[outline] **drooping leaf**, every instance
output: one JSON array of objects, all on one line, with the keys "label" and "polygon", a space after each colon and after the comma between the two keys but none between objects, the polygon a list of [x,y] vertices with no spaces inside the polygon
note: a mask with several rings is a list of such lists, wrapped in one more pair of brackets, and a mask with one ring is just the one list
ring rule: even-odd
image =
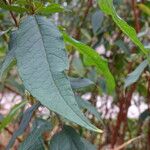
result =
[{"label": "drooping leaf", "polygon": [[92,26],[94,34],[97,34],[100,29],[104,18],[104,14],[99,10],[98,10],[95,12],[94,13],[92,16]]},{"label": "drooping leaf", "polygon": [[17,113],[27,102],[28,101],[24,101],[20,102],[20,103],[15,105],[11,110],[7,116],[3,118],[0,122],[0,133],[6,126],[7,128],[7,126],[14,118]]},{"label": "drooping leaf", "polygon": [[[88,143],[84,141],[86,140],[83,141],[83,140],[79,135],[72,127],[68,126],[64,126],[62,131],[55,135],[50,142],[49,150],[62,150],[62,146],[63,146],[63,150],[90,150],[88,149],[87,149],[87,145],[84,145]],[[96,150],[96,148],[94,149],[89,149],[92,150]]]},{"label": "drooping leaf", "polygon": [[95,115],[96,118],[100,120],[101,120],[100,114],[94,106],[89,102],[84,100],[78,96],[76,96],[76,99],[78,104],[81,109],[87,109],[87,111],[94,115]]},{"label": "drooping leaf", "polygon": [[33,124],[32,130],[28,137],[23,141],[23,144],[22,142],[19,148],[19,150],[29,150],[33,149],[34,150],[34,148],[37,149],[37,144],[39,148],[40,145],[42,147],[39,149],[43,149],[43,142],[42,144],[40,139],[43,133],[51,129],[51,127],[50,122],[39,118],[38,119],[37,118]]},{"label": "drooping leaf", "polygon": [[100,7],[102,11],[108,15],[111,15],[113,20],[122,31],[124,33],[133,41],[133,43],[139,47],[143,53],[143,54],[148,55],[148,51],[144,48],[144,46],[138,38],[136,33],[135,29],[128,25],[124,20],[120,18],[116,12],[114,7],[113,4],[113,0],[97,0]]},{"label": "drooping leaf", "polygon": [[67,119],[82,126],[86,128],[95,131],[100,132],[102,131],[98,129],[93,125],[89,121],[81,112],[77,104],[72,91],[70,83],[64,71],[66,69],[68,69],[68,65],[67,56],[65,49],[64,43],[62,39],[61,35],[55,26],[50,20],[40,16],[29,16],[22,22],[18,31],[17,32],[17,47],[15,53],[17,61],[17,65],[20,76],[26,89],[45,106],[51,110],[61,115]]},{"label": "drooping leaf", "polygon": [[77,91],[82,89],[87,88],[91,86],[94,86],[94,82],[86,78],[71,78],[70,76],[69,80],[70,78],[70,84],[71,82],[72,89]]},{"label": "drooping leaf", "polygon": [[7,148],[6,146],[6,150],[10,150],[10,149],[13,145],[17,137],[21,135],[22,133],[23,135],[23,133],[27,127],[29,123],[29,121],[30,121],[32,116],[34,112],[41,104],[39,102],[33,105],[25,111],[22,117],[22,119],[19,127],[13,134],[9,142],[8,143]]},{"label": "drooping leaf", "polygon": [[148,61],[146,60],[145,60],[141,63],[140,64],[134,71],[129,74],[128,75],[128,76],[125,80],[125,88],[129,86],[137,81],[144,70],[147,66],[148,65]]},{"label": "drooping leaf", "polygon": [[114,90],[115,86],[115,82],[113,77],[109,70],[108,65],[106,60],[101,57],[98,53],[88,46],[72,38],[65,33],[63,33],[64,39],[65,41],[77,49],[77,50],[88,58],[88,63],[91,65],[95,66],[100,74],[101,74],[105,77],[107,84],[108,92],[112,92]]}]

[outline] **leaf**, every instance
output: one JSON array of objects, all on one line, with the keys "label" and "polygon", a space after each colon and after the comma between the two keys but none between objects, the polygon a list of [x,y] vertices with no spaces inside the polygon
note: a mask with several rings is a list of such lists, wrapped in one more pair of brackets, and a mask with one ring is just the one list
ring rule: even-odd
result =
[{"label": "leaf", "polygon": [[96,149],[95,145],[91,144],[90,142],[83,138],[81,138],[81,139],[85,146],[85,150],[96,150]]},{"label": "leaf", "polygon": [[84,100],[78,96],[76,96],[76,99],[78,104],[81,109],[87,109],[91,114],[95,115],[96,118],[100,120],[101,120],[100,114],[94,106],[89,102]]},{"label": "leaf", "polygon": [[8,124],[12,121],[19,110],[20,109],[27,103],[27,101],[24,101],[20,102],[21,103],[15,105],[11,110],[8,115],[4,118],[2,118],[4,119],[0,121],[0,132],[2,132],[2,130],[6,127],[7,127]]},{"label": "leaf", "polygon": [[9,150],[13,145],[17,137],[21,135],[22,133],[23,135],[23,133],[27,127],[32,116],[34,112],[40,105],[39,101],[38,103],[37,103],[33,105],[25,111],[22,117],[22,119],[19,127],[13,134],[6,148],[6,150]]},{"label": "leaf", "polygon": [[[62,131],[55,135],[54,136],[50,142],[49,150],[62,150],[62,144],[63,146],[63,150],[89,150],[85,147],[87,147],[85,144],[85,140],[83,141],[79,135],[72,127],[68,126],[64,126]],[[92,150],[96,150],[96,148],[94,149],[89,149]],[[87,142],[86,143],[87,145]]]},{"label": "leaf", "polygon": [[14,63],[15,59],[14,55],[14,51],[12,50],[13,51],[9,51],[5,58],[3,62],[0,66],[0,80],[2,80],[2,78],[5,78],[6,74],[8,71],[11,65],[12,66]]},{"label": "leaf", "polygon": [[139,120],[142,124],[146,119],[146,118],[150,117],[150,113],[149,109],[146,109],[145,111],[141,113],[139,117]]},{"label": "leaf", "polygon": [[39,148],[40,144],[42,148],[43,143],[41,143],[41,140],[40,140],[42,136],[43,133],[51,129],[52,128],[49,121],[47,121],[43,119],[38,118],[38,119],[35,120],[33,124],[32,130],[28,137],[27,137],[23,143],[22,142],[19,148],[19,150],[29,150],[33,149],[34,150],[33,147],[37,149],[37,143]]},{"label": "leaf", "polygon": [[23,13],[27,11],[27,9],[19,6],[8,5],[0,3],[0,8],[10,11],[13,11],[19,13]]},{"label": "leaf", "polygon": [[125,80],[125,88],[129,86],[137,81],[144,70],[148,65],[148,61],[146,60],[144,60],[132,73],[128,74],[128,76]]},{"label": "leaf", "polygon": [[142,4],[137,4],[138,8],[148,15],[150,16],[150,8],[145,5],[141,3]]},{"label": "leaf", "polygon": [[145,49],[143,45],[138,38],[136,33],[135,29],[130,26],[122,19],[118,16],[113,5],[113,0],[97,0],[100,7],[102,11],[108,15],[111,15],[112,17],[112,18],[117,25],[122,31],[125,34],[131,39],[133,43],[139,47],[143,53],[143,54],[148,55],[148,51]]},{"label": "leaf", "polygon": [[15,59],[15,54],[14,50],[16,47],[16,43],[15,42],[16,36],[15,32],[13,32],[10,37],[10,41],[8,47],[9,45],[9,49],[8,53],[7,53],[5,58],[3,62],[0,66],[0,80],[2,80],[2,76],[3,77],[6,72],[7,74],[7,70],[8,71],[10,66],[14,63]]},{"label": "leaf", "polygon": [[88,119],[80,112],[72,91],[69,80],[64,72],[65,69],[68,69],[68,65],[67,56],[65,49],[64,43],[62,39],[61,35],[55,26],[50,20],[40,16],[29,16],[22,22],[18,31],[17,32],[17,48],[15,51],[17,61],[17,65],[20,76],[26,89],[37,99],[45,106],[51,110],[61,115],[67,119],[82,126],[86,128],[94,131],[101,132],[100,130],[90,123]]},{"label": "leaf", "polygon": [[115,43],[117,46],[127,54],[129,55],[130,53],[129,47],[121,40],[117,40]]},{"label": "leaf", "polygon": [[37,11],[40,13],[46,15],[48,15],[52,13],[61,12],[65,11],[65,8],[58,4],[54,3],[53,4],[43,7]]},{"label": "leaf", "polygon": [[108,92],[110,92],[114,91],[115,86],[115,82],[113,77],[109,70],[108,65],[106,60],[104,59],[96,52],[91,48],[88,46],[70,37],[65,33],[63,33],[64,38],[65,42],[69,43],[71,45],[77,49],[77,50],[88,58],[89,62],[89,64],[95,66],[100,74],[101,74],[105,77],[107,84]]},{"label": "leaf", "polygon": [[73,90],[79,90],[95,85],[93,84],[95,83],[90,80],[86,78],[71,78],[70,76],[69,80],[70,78],[70,82]]},{"label": "leaf", "polygon": [[4,84],[6,84],[8,88],[9,87],[10,87],[19,94],[19,95],[24,96],[25,90],[24,86],[22,86],[24,85],[19,83],[15,80],[16,79],[11,77],[5,81]]},{"label": "leaf", "polygon": [[104,19],[104,14],[100,11],[99,10],[95,12],[94,13],[92,16],[92,26],[94,34],[97,34],[101,27],[102,23]]}]

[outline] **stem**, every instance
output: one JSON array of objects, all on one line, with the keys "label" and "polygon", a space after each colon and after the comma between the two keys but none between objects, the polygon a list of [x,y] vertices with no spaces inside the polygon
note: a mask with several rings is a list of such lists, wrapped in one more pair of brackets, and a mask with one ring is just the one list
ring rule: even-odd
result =
[{"label": "stem", "polygon": [[[19,27],[19,25],[17,20],[13,12],[11,11],[9,11],[11,16],[14,21],[16,27]],[[9,3],[5,0],[3,0],[6,5],[11,5],[11,1],[9,1]]]},{"label": "stem", "polygon": [[136,5],[136,0],[131,0],[131,5],[133,10],[135,23],[136,32],[138,33],[141,29],[140,20],[139,22],[140,12]]}]

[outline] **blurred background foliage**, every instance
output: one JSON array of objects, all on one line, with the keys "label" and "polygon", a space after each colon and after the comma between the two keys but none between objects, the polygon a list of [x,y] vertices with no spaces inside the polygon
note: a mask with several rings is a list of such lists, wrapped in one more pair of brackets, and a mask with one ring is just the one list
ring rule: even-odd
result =
[{"label": "blurred background foliage", "polygon": [[[128,88],[124,88],[126,78],[143,60],[143,55],[141,55],[139,50],[120,30],[115,24],[110,17],[105,15],[99,8],[95,0],[8,0],[9,6],[2,0],[0,2],[0,60],[2,62],[7,52],[10,33],[10,31],[15,29],[18,25],[22,17],[28,14],[40,14],[51,18],[60,30],[66,30],[67,33],[76,39],[92,47],[99,55],[108,60],[110,70],[114,77],[116,82],[116,90],[111,94],[107,94],[107,88],[105,79],[97,73],[95,68],[88,65],[88,59],[84,56],[78,53],[72,46],[66,45],[67,48],[70,67],[67,71],[71,84],[76,95],[81,96],[87,102],[84,102],[79,98],[78,102],[86,116],[90,119],[92,123],[103,130],[104,134],[97,134],[86,130],[78,126],[72,125],[78,130],[80,135],[81,135],[93,144],[100,150],[109,150],[113,147],[117,147],[116,150],[122,149],[133,150],[150,150],[150,73],[148,72],[149,68],[139,68],[144,70],[140,76],[138,72],[132,76],[132,80],[139,76],[134,84]],[[22,112],[27,108],[29,104],[24,105],[19,101],[28,97],[28,93],[24,94],[24,88],[19,78],[14,64],[12,64],[13,68],[10,69],[7,75],[7,79],[3,82],[0,83],[0,121],[7,117],[4,125],[3,126],[4,130],[0,134],[0,149],[4,149],[13,133],[18,127]],[[131,26],[135,29],[139,38],[146,48],[150,48],[150,16],[150,1],[146,0],[137,1],[135,0],[114,0],[114,7],[116,8],[118,15],[122,18]],[[37,112],[38,115],[48,119],[50,115],[54,116],[52,123],[60,122],[56,115],[42,107]],[[23,135],[17,139],[13,148],[16,149],[20,143],[25,138],[32,128],[32,119],[29,127],[28,127]],[[45,140],[45,144],[50,135],[50,133],[44,134]],[[17,111],[15,111],[18,102],[20,107],[17,107]],[[32,98],[29,103],[33,105]]]}]

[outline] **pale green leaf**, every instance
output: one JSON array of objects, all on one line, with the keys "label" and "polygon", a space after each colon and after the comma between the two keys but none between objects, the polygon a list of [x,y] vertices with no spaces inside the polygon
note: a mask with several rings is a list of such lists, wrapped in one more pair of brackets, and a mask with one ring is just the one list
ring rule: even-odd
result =
[{"label": "pale green leaf", "polygon": [[77,49],[81,54],[85,55],[88,60],[89,60],[89,64],[96,67],[99,73],[103,75],[103,77],[105,77],[107,85],[108,91],[109,92],[110,92],[114,91],[115,87],[115,82],[113,77],[110,71],[109,70],[107,61],[100,56],[95,50],[88,46],[72,38],[65,33],[63,33],[64,38],[65,42],[69,43],[71,45]]},{"label": "pale green leaf", "polygon": [[112,18],[117,25],[122,31],[124,33],[133,41],[133,43],[139,47],[143,53],[143,54],[148,55],[148,52],[144,47],[140,40],[138,39],[135,29],[130,26],[122,19],[118,16],[113,5],[113,0],[97,0],[100,7],[102,11],[108,15],[111,15],[112,17]]},{"label": "pale green leaf", "polygon": [[137,81],[144,70],[148,65],[148,61],[146,60],[145,60],[141,63],[140,64],[134,71],[129,74],[128,75],[128,76],[125,80],[125,88],[129,86]]},{"label": "pale green leaf", "polygon": [[45,106],[51,110],[61,115],[67,119],[82,126],[86,128],[94,131],[101,132],[100,130],[90,123],[88,119],[82,114],[77,104],[73,93],[71,87],[69,80],[64,72],[68,67],[67,55],[65,50],[65,46],[61,35],[55,25],[48,19],[44,17],[38,16],[29,16],[22,22],[18,31],[17,32],[17,48],[15,52],[17,61],[17,65],[20,76],[24,84],[26,89],[37,99]]}]

